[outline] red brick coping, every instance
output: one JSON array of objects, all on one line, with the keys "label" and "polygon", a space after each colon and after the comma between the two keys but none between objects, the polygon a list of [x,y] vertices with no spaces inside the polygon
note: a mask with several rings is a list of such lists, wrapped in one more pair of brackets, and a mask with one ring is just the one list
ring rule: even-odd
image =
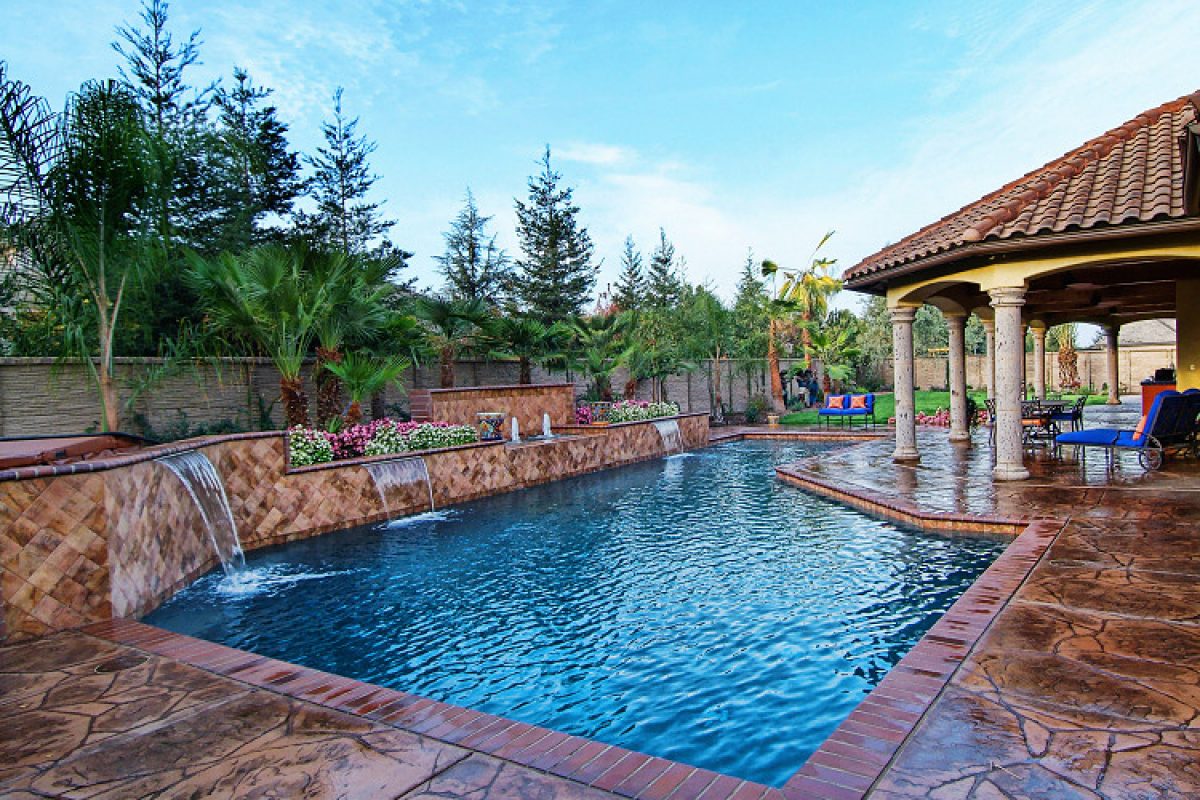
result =
[{"label": "red brick coping", "polygon": [[[838,487],[807,472],[801,464],[777,467],[777,476],[783,481],[870,513],[929,529],[1016,534],[1016,538],[817,749],[781,790],[626,749],[253,654],[121,618],[95,623],[83,629],[91,635],[176,660],[254,686],[377,721],[631,798],[723,800],[859,800],[867,795],[988,627],[1034,568],[1065,524],[1055,520],[1025,520],[930,512],[856,487]],[[742,439],[851,440],[874,439],[877,435],[765,429],[736,429],[712,435],[712,443]]]},{"label": "red brick coping", "polygon": [[652,800],[698,798],[705,800],[783,800],[789,796],[778,789],[578,737],[261,656],[123,619],[114,619],[90,625],[83,630],[96,637],[172,659],[263,689],[356,715],[628,797]]}]

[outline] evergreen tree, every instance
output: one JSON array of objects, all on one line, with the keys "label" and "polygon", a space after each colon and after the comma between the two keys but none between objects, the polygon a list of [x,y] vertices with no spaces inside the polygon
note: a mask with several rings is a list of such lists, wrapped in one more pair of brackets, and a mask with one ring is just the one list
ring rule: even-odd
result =
[{"label": "evergreen tree", "polygon": [[683,283],[677,270],[676,253],[675,247],[667,238],[664,230],[660,228],[660,243],[651,256],[647,275],[646,304],[652,308],[665,309],[674,307],[680,300],[683,290]]},{"label": "evergreen tree", "polygon": [[527,313],[547,324],[578,314],[582,311],[595,284],[598,268],[592,261],[594,246],[586,229],[578,223],[579,207],[572,203],[572,188],[560,188],[561,175],[553,170],[548,146],[541,162],[542,172],[529,178],[529,203],[515,201],[518,220],[517,232],[523,254],[516,264],[519,272],[515,290]]},{"label": "evergreen tree", "polygon": [[643,259],[641,253],[637,251],[632,236],[626,236],[621,259],[621,271],[618,277],[613,298],[613,301],[621,311],[639,310],[645,301],[646,291],[646,278],[643,268]]},{"label": "evergreen tree", "polygon": [[290,212],[294,201],[305,185],[299,174],[299,156],[288,149],[286,134],[289,127],[278,119],[276,106],[265,103],[274,90],[257,87],[244,69],[234,68],[234,89],[219,88],[215,95],[215,104],[219,112],[219,123],[213,149],[215,172],[219,178],[223,196],[218,200],[216,213],[217,249],[238,251],[274,237],[277,232],[262,228],[263,218],[269,214],[283,216]]},{"label": "evergreen tree", "polygon": [[148,113],[150,127],[164,140],[182,127],[189,127],[204,115],[205,99],[212,87],[196,92],[184,80],[184,71],[199,62],[199,31],[193,31],[185,42],[177,46],[167,28],[169,4],[163,0],[150,0],[143,3],[140,16],[144,27],[140,30],[126,24],[116,29],[120,41],[111,43],[112,48],[124,58],[126,64],[118,67],[121,77],[133,90]]},{"label": "evergreen tree", "polygon": [[314,172],[310,187],[310,196],[318,203],[315,215],[300,217],[299,225],[309,237],[326,245],[357,254],[368,252],[379,238],[384,236],[396,223],[382,218],[382,203],[366,201],[366,197],[379,178],[370,168],[369,157],[376,149],[376,144],[357,134],[358,118],[348,119],[343,112],[342,102],[343,90],[339,87],[334,94],[333,120],[322,123],[325,146],[318,149],[316,157],[305,157]]},{"label": "evergreen tree", "polygon": [[497,247],[495,235],[488,236],[486,229],[491,217],[480,215],[471,191],[468,189],[464,206],[444,235],[446,243],[445,254],[433,257],[440,265],[447,282],[447,291],[453,299],[482,300],[493,306],[498,306],[510,279],[509,259],[502,249]]}]

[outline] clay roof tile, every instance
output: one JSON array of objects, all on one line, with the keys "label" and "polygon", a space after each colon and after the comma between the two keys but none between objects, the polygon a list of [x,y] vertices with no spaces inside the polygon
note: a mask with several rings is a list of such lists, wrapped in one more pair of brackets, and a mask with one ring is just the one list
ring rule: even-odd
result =
[{"label": "clay roof tile", "polygon": [[1087,142],[1067,154],[885,248],[848,270],[844,276],[850,287],[869,276],[977,242],[1126,223],[1185,216],[1183,167],[1178,140],[1187,125],[1200,119],[1200,90],[1192,94],[1139,114],[1135,118]]}]

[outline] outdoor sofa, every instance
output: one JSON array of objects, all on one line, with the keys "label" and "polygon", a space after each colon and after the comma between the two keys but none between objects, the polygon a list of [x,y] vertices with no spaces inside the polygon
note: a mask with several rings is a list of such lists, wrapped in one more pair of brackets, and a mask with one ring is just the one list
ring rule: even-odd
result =
[{"label": "outdoor sofa", "polygon": [[827,395],[825,404],[818,412],[819,420],[828,427],[835,419],[843,426],[848,424],[852,427],[855,420],[860,418],[865,424],[876,425],[874,409],[875,399],[873,392],[865,394],[833,394]]}]

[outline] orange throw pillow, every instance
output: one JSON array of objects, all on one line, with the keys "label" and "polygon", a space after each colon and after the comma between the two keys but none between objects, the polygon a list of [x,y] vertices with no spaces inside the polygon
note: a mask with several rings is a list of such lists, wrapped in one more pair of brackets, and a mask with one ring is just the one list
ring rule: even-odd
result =
[{"label": "orange throw pillow", "polygon": [[844,396],[838,395],[831,395],[828,399],[828,408],[835,409],[844,409]]},{"label": "orange throw pillow", "polygon": [[853,395],[851,399],[850,409],[866,409],[866,395]]},{"label": "orange throw pillow", "polygon": [[1143,414],[1135,430],[1132,438],[1135,442],[1139,440],[1143,437],[1148,415]]}]

